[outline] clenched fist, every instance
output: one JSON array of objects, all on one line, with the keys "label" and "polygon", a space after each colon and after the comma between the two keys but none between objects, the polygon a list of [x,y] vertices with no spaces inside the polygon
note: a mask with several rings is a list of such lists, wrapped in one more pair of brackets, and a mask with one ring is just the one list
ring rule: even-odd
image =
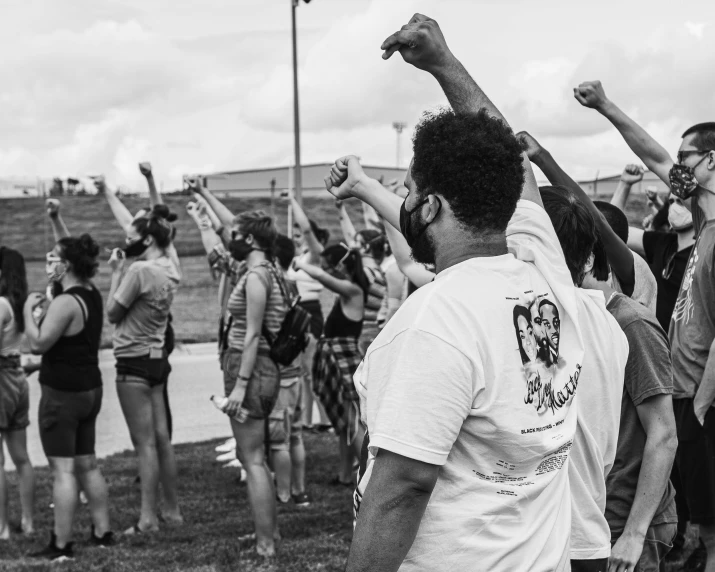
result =
[{"label": "clenched fist", "polygon": [[57,217],[59,213],[60,209],[60,201],[56,199],[47,199],[46,204],[46,208],[48,216],[52,218]]},{"label": "clenched fist", "polygon": [[355,156],[346,156],[337,160],[332,167],[328,176],[324,180],[327,189],[336,199],[341,200],[353,197],[356,188],[367,178],[360,164],[359,159]]},{"label": "clenched fist", "polygon": [[517,139],[521,142],[529,159],[533,161],[544,151],[543,147],[539,144],[537,140],[526,131],[522,131],[516,135]]},{"label": "clenched fist", "polygon": [[628,164],[624,169],[621,175],[620,180],[626,183],[631,185],[635,184],[639,182],[643,179],[644,169],[640,166],[636,164]]},{"label": "clenched fist", "polygon": [[420,14],[415,14],[406,25],[386,39],[381,46],[383,53],[383,59],[388,59],[398,50],[402,56],[404,61],[420,69],[433,74],[448,65],[454,58],[436,21]]},{"label": "clenched fist", "polygon": [[148,177],[152,175],[152,167],[150,162],[142,162],[140,163],[139,164],[139,169],[141,173],[144,177]]},{"label": "clenched fist", "polygon": [[598,110],[603,108],[608,102],[604,89],[600,81],[591,81],[582,83],[576,88],[574,88],[574,96],[583,106]]}]

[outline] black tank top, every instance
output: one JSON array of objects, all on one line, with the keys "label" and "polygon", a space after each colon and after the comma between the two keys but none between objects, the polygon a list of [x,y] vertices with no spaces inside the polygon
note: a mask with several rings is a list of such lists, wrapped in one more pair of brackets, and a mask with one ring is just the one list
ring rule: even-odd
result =
[{"label": "black tank top", "polygon": [[340,297],[337,297],[332,309],[325,322],[323,335],[327,338],[359,338],[362,332],[363,320],[355,321],[346,317],[342,309]]},{"label": "black tank top", "polygon": [[40,383],[57,390],[72,392],[88,391],[100,387],[102,383],[98,356],[103,324],[103,300],[98,290],[93,285],[91,290],[81,287],[72,287],[61,295],[74,297],[82,311],[84,319],[84,328],[75,335],[62,337],[43,355],[39,379]]}]

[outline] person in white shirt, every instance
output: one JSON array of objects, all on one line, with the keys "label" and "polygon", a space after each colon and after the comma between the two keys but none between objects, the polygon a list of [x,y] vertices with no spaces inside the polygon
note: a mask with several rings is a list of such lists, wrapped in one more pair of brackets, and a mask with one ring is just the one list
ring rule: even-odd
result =
[{"label": "person in white shirt", "polygon": [[[610,273],[605,251],[598,237],[595,221],[585,205],[579,201],[565,188],[541,187],[540,191],[544,207],[555,228],[577,291],[582,334],[587,354],[579,381],[579,406],[577,430],[569,461],[569,477],[572,502],[571,546],[570,551],[572,572],[607,572],[611,549],[611,533],[604,513],[606,506],[606,479],[615,461],[625,372],[629,349],[626,337],[619,325],[607,309],[603,291],[583,289],[583,282],[587,275],[601,281],[606,281]],[[519,225],[513,221],[506,230],[510,242],[519,240]]]},{"label": "person in white shirt", "polygon": [[[541,205],[534,175],[519,143],[500,114],[449,51],[435,21],[419,15],[383,44],[387,57],[399,49],[405,60],[437,76],[454,109],[425,117],[414,138],[414,158],[405,183],[410,192],[401,209],[400,226],[416,261],[435,264],[436,279],[410,296],[373,343],[355,377],[363,420],[369,431],[368,454],[356,496],[357,522],[346,570],[475,570],[516,570],[551,571],[569,568],[570,498],[566,461],[576,432],[576,397],[584,352],[574,286],[552,226]],[[534,355],[524,364],[522,338],[514,331],[514,308],[540,305],[546,299],[557,312],[558,352],[550,364]],[[374,207],[370,194],[380,184],[365,176],[356,157],[345,157],[337,161],[325,183],[337,199],[355,196]],[[532,255],[527,263],[507,250],[506,224],[519,212],[525,235],[519,247]]]}]

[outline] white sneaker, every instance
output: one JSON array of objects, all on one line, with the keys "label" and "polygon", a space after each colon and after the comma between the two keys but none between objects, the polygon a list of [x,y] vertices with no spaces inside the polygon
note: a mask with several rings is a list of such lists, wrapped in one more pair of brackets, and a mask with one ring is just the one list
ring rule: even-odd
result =
[{"label": "white sneaker", "polygon": [[243,467],[238,459],[233,459],[233,460],[225,464],[224,464],[222,468],[226,469],[227,468],[236,468],[240,469]]},{"label": "white sneaker", "polygon": [[230,451],[234,451],[236,448],[236,442],[235,438],[230,438],[222,444],[217,446],[214,450],[218,453],[225,453]]},{"label": "white sneaker", "polygon": [[229,462],[236,459],[236,454],[235,449],[234,451],[230,451],[219,455],[216,458],[216,462],[220,463]]}]

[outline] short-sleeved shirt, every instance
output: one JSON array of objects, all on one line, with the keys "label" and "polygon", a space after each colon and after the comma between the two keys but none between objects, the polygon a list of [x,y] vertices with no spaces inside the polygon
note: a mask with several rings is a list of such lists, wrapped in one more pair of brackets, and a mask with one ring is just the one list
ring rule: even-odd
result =
[{"label": "short-sleeved shirt", "polygon": [[[229,298],[227,308],[232,318],[232,322],[228,338],[228,347],[243,351],[247,326],[247,314],[246,283],[249,275],[255,274],[266,289],[267,295],[263,323],[272,334],[276,334],[280,329],[288,309],[276,277],[278,271],[269,269],[270,262],[265,262],[245,272],[238,281]],[[261,334],[259,344],[259,351],[269,352],[270,348],[265,337]]]},{"label": "short-sleeved shirt", "polygon": [[123,319],[116,325],[113,340],[114,353],[116,357],[138,357],[147,355],[153,350],[162,349],[165,344],[165,335],[170,310],[180,279],[177,269],[168,257],[164,256],[157,259],[133,262],[126,271],[113,299],[127,310]]},{"label": "short-sleeved shirt", "polygon": [[[302,367],[302,357],[300,354],[289,366],[280,366],[281,387],[290,387],[300,379]],[[283,273],[287,293],[290,300],[294,300],[299,294],[299,290],[296,282],[287,278],[287,273]]]},{"label": "short-sleeved shirt", "polygon": [[[638,254],[633,251],[634,267],[634,287],[630,298],[638,302],[649,309],[651,312],[655,313],[657,304],[657,283],[652,271],[647,262]],[[611,273],[608,282],[611,287],[620,293],[623,293],[623,289],[615,274]]]},{"label": "short-sleeved shirt", "polygon": [[434,281],[416,291],[400,308],[371,345],[355,376],[362,419],[369,431],[369,452],[355,496],[357,516],[379,450],[383,449],[441,468],[412,546],[399,569],[404,572],[440,570],[541,571],[566,570],[569,562],[570,508],[567,461],[576,428],[575,397],[584,355],[574,286],[551,222],[542,207],[520,200],[507,233],[515,253],[469,259],[439,272]]},{"label": "short-sleeved shirt", "polygon": [[672,315],[689,258],[692,251],[692,245],[678,252],[678,238],[675,233],[667,232],[646,231],[643,236],[643,244],[647,261],[650,265],[657,283],[658,291],[656,309],[656,316],[663,330],[668,332]]},{"label": "short-sleeved shirt", "polygon": [[715,334],[715,220],[707,222],[701,231],[691,253],[673,313],[669,332],[672,354],[674,381],[674,399],[694,397],[701,382]]},{"label": "short-sleeved shirt", "polygon": [[[673,391],[672,369],[667,337],[652,313],[641,305],[621,294],[616,294],[606,306],[625,333],[630,347],[626,367],[616,459],[606,481],[607,494],[606,515],[614,542],[622,533],[634,501],[647,437],[636,408],[649,398],[660,395],[671,395]],[[674,501],[675,492],[670,480],[652,520],[651,525],[678,522]]]}]

